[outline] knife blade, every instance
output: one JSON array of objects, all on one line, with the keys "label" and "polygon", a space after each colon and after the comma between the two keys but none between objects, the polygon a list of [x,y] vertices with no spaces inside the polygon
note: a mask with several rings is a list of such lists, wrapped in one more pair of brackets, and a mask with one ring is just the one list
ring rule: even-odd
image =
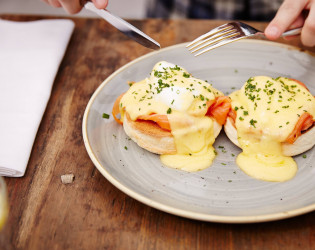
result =
[{"label": "knife blade", "polygon": [[148,48],[153,49],[155,50],[160,49],[160,44],[150,37],[129,23],[105,9],[99,9],[95,7],[93,3],[88,1],[84,5],[85,8],[95,13],[104,19],[113,26],[132,39],[142,45]]}]

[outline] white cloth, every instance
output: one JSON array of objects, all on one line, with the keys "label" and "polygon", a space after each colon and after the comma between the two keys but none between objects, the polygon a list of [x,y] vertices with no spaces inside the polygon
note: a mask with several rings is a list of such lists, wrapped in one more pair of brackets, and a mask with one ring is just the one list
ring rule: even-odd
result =
[{"label": "white cloth", "polygon": [[25,22],[17,22],[0,20],[0,175],[5,176],[19,177],[24,175],[37,131],[50,96],[52,86],[61,61],[63,57],[74,28],[74,23],[70,20],[44,20]]}]

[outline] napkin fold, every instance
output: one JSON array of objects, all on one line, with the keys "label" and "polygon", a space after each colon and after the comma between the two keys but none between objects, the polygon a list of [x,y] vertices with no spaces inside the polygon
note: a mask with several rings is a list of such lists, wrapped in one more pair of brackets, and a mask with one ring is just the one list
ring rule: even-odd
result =
[{"label": "napkin fold", "polygon": [[24,175],[37,131],[50,96],[52,86],[61,61],[63,57],[74,28],[74,23],[70,20],[44,20],[25,22],[17,22],[0,20],[0,175],[4,176],[19,177]]}]

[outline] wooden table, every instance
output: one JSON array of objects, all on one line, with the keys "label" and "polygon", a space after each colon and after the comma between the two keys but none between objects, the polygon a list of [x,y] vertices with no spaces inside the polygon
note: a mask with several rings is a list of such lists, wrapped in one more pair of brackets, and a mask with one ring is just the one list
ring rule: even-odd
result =
[{"label": "wooden table", "polygon": [[[304,249],[315,249],[315,212],[282,221],[254,224],[222,224],[203,222],[182,218],[162,212],[147,206],[124,194],[105,179],[94,166],[85,150],[81,130],[83,113],[90,97],[103,80],[120,67],[134,59],[149,52],[149,50],[128,39],[115,29],[100,19],[91,19],[73,18],[76,26],[68,48],[54,83],[50,100],[40,126],[32,151],[25,176],[21,178],[5,178],[8,188],[10,213],[6,226],[0,234],[0,249]],[[183,42],[189,41],[212,28],[225,22],[205,20],[146,20],[131,22],[158,41],[164,47]],[[41,19],[45,17],[1,15],[5,19],[23,21]],[[62,184],[60,176],[72,172],[76,177],[72,184]],[[253,23],[258,29],[265,28],[265,23]],[[302,47],[297,39],[289,43]]]}]

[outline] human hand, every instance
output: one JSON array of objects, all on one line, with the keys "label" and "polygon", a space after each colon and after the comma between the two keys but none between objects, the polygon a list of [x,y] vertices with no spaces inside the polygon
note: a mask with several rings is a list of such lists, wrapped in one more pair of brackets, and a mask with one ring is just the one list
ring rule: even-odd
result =
[{"label": "human hand", "polygon": [[310,47],[315,46],[315,0],[284,0],[277,13],[273,20],[270,23],[265,30],[265,34],[268,39],[273,40],[278,39],[285,30],[297,28],[303,26],[301,34],[301,40],[304,45]]},{"label": "human hand", "polygon": [[[81,10],[83,6],[84,0],[43,0],[41,1],[45,2],[50,5],[57,8],[58,7],[63,7],[69,14],[73,14],[77,13]],[[108,0],[91,0],[98,9],[102,9],[106,8],[108,4]]]}]

